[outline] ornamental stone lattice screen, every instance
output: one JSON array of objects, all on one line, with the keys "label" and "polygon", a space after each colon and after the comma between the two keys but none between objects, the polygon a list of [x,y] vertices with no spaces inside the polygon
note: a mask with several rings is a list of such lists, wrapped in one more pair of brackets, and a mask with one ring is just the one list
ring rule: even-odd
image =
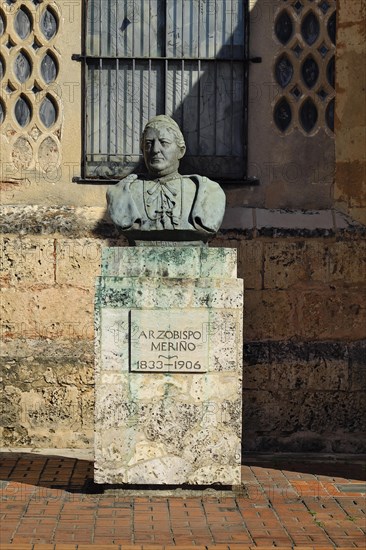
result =
[{"label": "ornamental stone lattice screen", "polygon": [[7,2],[8,11],[0,10],[0,38],[3,52],[0,56],[0,74],[3,92],[0,101],[0,120],[4,134],[11,145],[11,160],[18,172],[31,171],[50,171],[57,172],[60,166],[61,155],[62,111],[62,101],[58,79],[60,55],[55,45],[57,41],[61,11],[54,2],[27,1],[22,3]]},{"label": "ornamental stone lattice screen", "polygon": [[276,81],[281,88],[280,97],[274,108],[274,121],[281,133],[288,133],[298,128],[307,135],[317,132],[323,126],[332,137],[334,130],[335,75],[336,15],[336,2],[331,0],[324,0],[317,3],[298,0],[290,5],[284,2],[280,8],[275,21],[274,30],[276,39],[282,46],[277,58],[274,69]]}]

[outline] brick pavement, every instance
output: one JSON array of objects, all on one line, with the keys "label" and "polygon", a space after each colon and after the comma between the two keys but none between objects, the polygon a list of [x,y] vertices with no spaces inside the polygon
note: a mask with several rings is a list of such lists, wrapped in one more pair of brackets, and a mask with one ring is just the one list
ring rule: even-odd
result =
[{"label": "brick pavement", "polygon": [[300,547],[304,550],[313,549],[345,548],[366,547],[365,492],[365,476],[360,465],[343,465],[287,463],[280,466],[262,462],[252,462],[243,467],[242,477],[247,492],[244,496],[208,495],[202,492],[193,497],[146,497],[104,493],[92,480],[93,466],[91,461],[60,457],[8,452],[0,455],[0,480],[2,491],[0,549],[34,550],[85,550],[89,548],[93,550],[169,550],[241,550],[273,547],[285,549]]}]

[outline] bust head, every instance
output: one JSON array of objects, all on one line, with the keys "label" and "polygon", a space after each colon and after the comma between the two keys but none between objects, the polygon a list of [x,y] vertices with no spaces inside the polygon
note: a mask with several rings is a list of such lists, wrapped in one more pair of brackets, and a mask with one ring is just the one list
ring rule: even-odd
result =
[{"label": "bust head", "polygon": [[145,127],[141,139],[141,148],[143,153],[146,166],[151,177],[156,178],[170,175],[178,171],[180,160],[184,155],[186,150],[184,139],[177,123],[170,117],[166,115],[158,115],[150,120]]},{"label": "bust head", "polygon": [[182,176],[178,174],[179,164],[186,151],[183,135],[175,121],[167,115],[159,115],[150,120],[145,126],[141,139],[141,147],[149,174],[148,178],[132,173],[107,191],[108,209],[111,218],[127,237],[131,244],[147,241],[183,243],[193,243],[206,242],[210,236],[216,233],[223,218],[225,207],[225,195],[219,184],[203,176],[198,175]]}]

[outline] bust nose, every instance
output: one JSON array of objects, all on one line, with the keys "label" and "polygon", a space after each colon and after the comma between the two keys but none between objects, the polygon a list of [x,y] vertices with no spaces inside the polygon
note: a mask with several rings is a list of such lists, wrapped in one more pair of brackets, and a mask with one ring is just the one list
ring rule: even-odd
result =
[{"label": "bust nose", "polygon": [[159,140],[155,139],[154,139],[152,143],[152,145],[151,149],[152,153],[159,153],[161,149]]}]

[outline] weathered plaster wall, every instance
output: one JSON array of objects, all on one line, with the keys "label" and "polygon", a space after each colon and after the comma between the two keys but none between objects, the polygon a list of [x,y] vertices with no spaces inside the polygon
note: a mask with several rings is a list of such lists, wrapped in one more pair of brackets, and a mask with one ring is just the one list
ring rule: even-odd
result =
[{"label": "weathered plaster wall", "polygon": [[340,0],[338,11],[337,66],[336,113],[336,166],[335,207],[344,211],[349,212],[353,218],[366,224],[366,62],[366,3],[361,0],[348,1]]}]

